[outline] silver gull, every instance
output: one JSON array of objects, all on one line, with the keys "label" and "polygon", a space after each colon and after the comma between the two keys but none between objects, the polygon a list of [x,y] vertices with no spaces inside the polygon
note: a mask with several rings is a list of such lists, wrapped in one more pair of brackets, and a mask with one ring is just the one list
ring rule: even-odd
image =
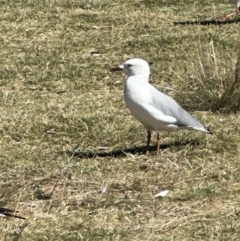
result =
[{"label": "silver gull", "polygon": [[111,71],[123,71],[128,75],[124,89],[124,99],[127,107],[135,118],[140,121],[147,130],[147,155],[149,152],[149,147],[151,139],[151,131],[158,131],[157,136],[157,154],[159,154],[161,137],[159,131],[166,131],[168,132],[181,130],[185,129],[205,132],[211,134],[211,131],[205,127],[185,110],[173,99],[169,96],[157,90],[154,86],[149,83],[150,70],[149,65],[145,60],[137,58],[129,59],[122,65],[112,68]]}]

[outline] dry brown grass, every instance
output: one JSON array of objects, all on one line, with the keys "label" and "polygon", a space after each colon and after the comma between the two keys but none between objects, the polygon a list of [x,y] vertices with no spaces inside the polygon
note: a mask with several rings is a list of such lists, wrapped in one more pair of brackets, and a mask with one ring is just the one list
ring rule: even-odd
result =
[{"label": "dry brown grass", "polygon": [[[1,205],[16,209],[28,220],[1,219],[0,230],[2,240],[159,240],[240,240],[239,214],[240,187],[239,146],[240,119],[232,100],[213,110],[213,106],[220,103],[221,98],[231,87],[219,85],[226,82],[226,76],[232,76],[229,83],[234,83],[238,67],[239,28],[237,24],[218,26],[174,26],[171,21],[178,21],[219,17],[235,9],[230,4],[213,1],[160,1],[148,0],[127,2],[99,0],[93,1],[54,0],[44,1],[1,1],[1,29],[0,90],[1,146],[0,163]],[[195,132],[163,133],[164,143],[161,155],[157,158],[153,150],[151,158],[140,153],[128,153],[126,149],[145,146],[146,136],[144,128],[130,115],[123,102],[124,77],[117,74],[112,75],[109,70],[113,65],[121,63],[131,57],[141,57],[153,62],[152,77],[155,86],[175,98],[203,123],[211,128],[215,135],[210,136]],[[153,198],[158,192],[170,189],[169,195],[162,199]],[[71,153],[77,144],[79,157],[71,157]]]}]

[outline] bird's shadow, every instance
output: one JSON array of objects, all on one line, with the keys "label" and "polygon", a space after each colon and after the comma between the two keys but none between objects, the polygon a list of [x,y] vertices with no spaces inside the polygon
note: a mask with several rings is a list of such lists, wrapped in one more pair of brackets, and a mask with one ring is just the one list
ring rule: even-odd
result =
[{"label": "bird's shadow", "polygon": [[217,19],[203,20],[187,21],[173,22],[174,25],[222,25],[236,23],[240,22],[240,18],[234,18],[236,19],[223,20]]},{"label": "bird's shadow", "polygon": [[[66,153],[71,157],[75,157],[81,159],[86,158],[105,157],[123,157],[127,155],[128,154],[133,154],[133,155],[137,154],[141,155],[146,153],[146,146],[142,146],[138,147],[128,148],[121,150],[113,150],[108,152],[106,151],[100,151],[96,152],[88,151],[78,151],[72,150],[74,151],[67,150]],[[163,150],[175,146],[173,147],[185,146],[189,145],[194,146],[199,145],[199,142],[196,140],[188,140],[186,141],[175,141],[174,143],[166,144],[161,144],[161,150]],[[156,154],[157,146],[157,145],[153,146],[150,146],[149,148],[149,152],[155,152]]]}]

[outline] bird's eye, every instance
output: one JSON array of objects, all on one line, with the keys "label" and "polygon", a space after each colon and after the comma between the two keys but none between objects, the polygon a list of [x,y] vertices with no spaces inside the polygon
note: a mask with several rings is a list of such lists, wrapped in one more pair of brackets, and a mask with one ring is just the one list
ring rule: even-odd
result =
[{"label": "bird's eye", "polygon": [[132,65],[131,64],[127,64],[127,66],[129,69]]}]

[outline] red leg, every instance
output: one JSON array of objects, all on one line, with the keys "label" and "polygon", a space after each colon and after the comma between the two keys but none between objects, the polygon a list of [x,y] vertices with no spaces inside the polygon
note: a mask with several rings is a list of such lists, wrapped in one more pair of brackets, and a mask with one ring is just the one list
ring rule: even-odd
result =
[{"label": "red leg", "polygon": [[150,154],[149,153],[149,148],[151,140],[151,131],[148,130],[147,133],[147,148],[146,155]]},{"label": "red leg", "polygon": [[161,154],[160,153],[160,148],[161,140],[161,136],[160,132],[157,132],[157,155]]}]

